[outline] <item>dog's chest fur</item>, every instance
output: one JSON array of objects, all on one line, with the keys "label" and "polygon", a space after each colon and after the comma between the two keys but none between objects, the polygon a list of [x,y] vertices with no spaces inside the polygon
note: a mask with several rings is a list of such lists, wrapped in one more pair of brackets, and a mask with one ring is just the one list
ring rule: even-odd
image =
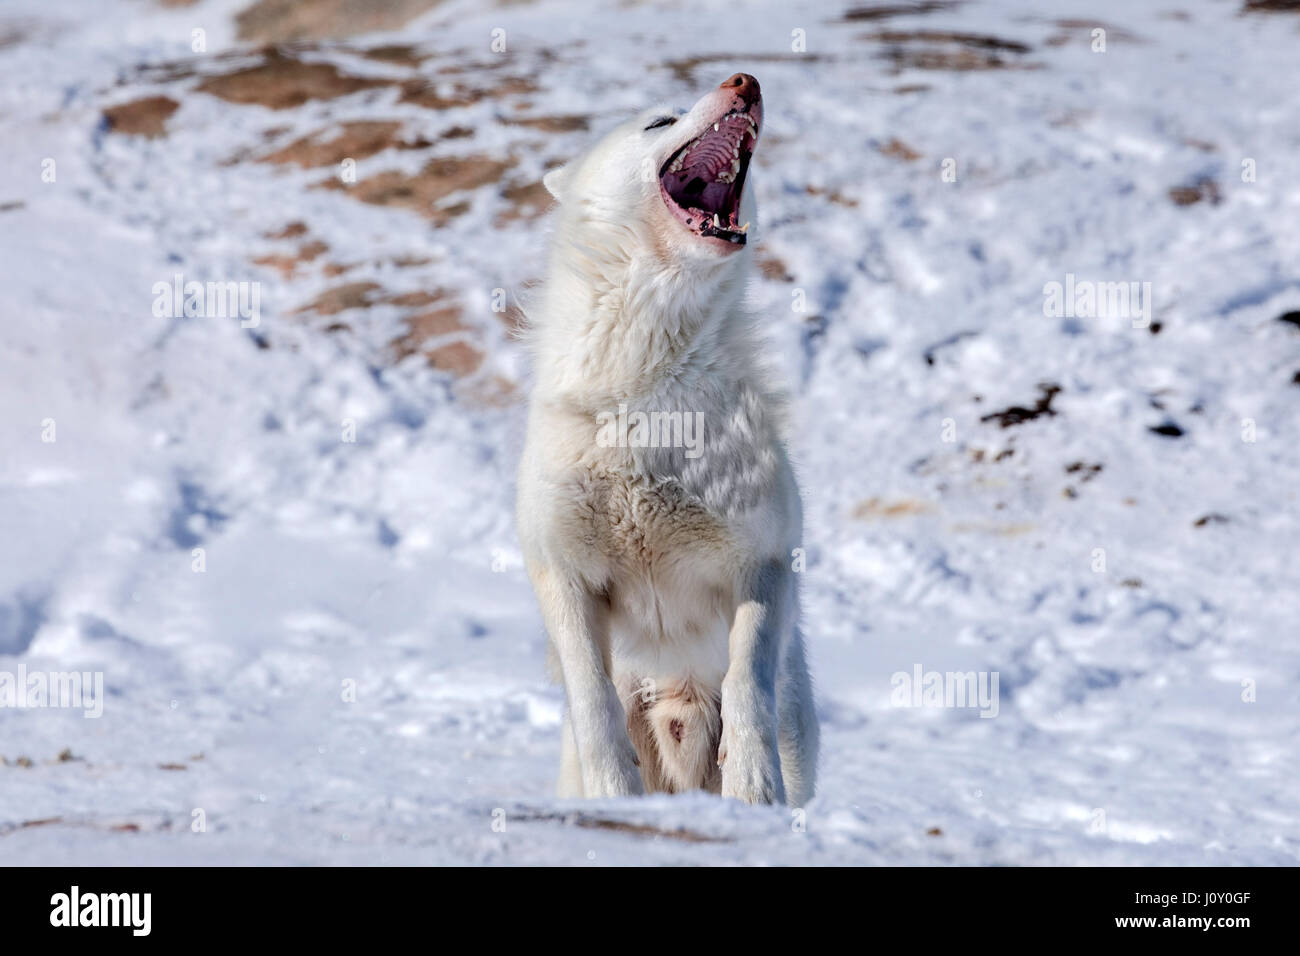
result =
[{"label": "dog's chest fur", "polygon": [[754,552],[754,523],[767,521],[763,502],[771,502],[779,462],[761,404],[740,385],[733,389],[676,400],[671,405],[703,414],[705,441],[698,457],[688,457],[685,448],[600,447],[588,438],[578,444],[584,450],[569,472],[566,493],[570,531],[598,561],[593,573],[608,598],[616,670],[644,677],[667,675],[695,678],[716,686],[726,668],[728,623],[734,612],[733,571]]},{"label": "dog's chest fur", "polygon": [[[594,439],[579,443],[585,449],[573,466],[571,493],[586,540],[616,568],[625,572],[662,573],[680,562],[723,561],[752,545],[746,531],[762,502],[771,496],[779,464],[774,435],[764,412],[764,403],[745,386],[737,383],[733,388],[706,393],[685,393],[647,403],[682,416],[698,415],[703,434],[700,448],[668,447],[603,447]],[[577,428],[591,432],[590,417]]]},{"label": "dog's chest fur", "polygon": [[615,470],[600,466],[581,471],[576,482],[579,501],[577,512],[588,542],[620,572],[652,574],[666,571],[673,562],[704,556],[721,557],[729,548],[729,536],[724,516],[710,512],[700,497],[689,492],[677,477],[656,477],[633,468]]}]

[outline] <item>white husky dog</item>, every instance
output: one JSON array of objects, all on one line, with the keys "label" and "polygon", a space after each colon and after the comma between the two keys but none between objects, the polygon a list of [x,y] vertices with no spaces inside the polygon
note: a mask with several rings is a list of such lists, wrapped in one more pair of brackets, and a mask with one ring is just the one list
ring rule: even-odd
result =
[{"label": "white husky dog", "polygon": [[761,374],[750,318],[742,307],[755,205],[743,188],[763,118],[759,84],[752,76],[737,73],[686,112],[652,109],[621,125],[583,155],[543,180],[560,204],[547,277],[528,318],[537,371],[518,485],[518,521],[523,551],[567,697],[559,795],[599,797],[703,788],[752,803],[804,804],[813,794],[819,732],[801,635],[792,554],[801,544],[801,501],[782,437],[783,403]]}]

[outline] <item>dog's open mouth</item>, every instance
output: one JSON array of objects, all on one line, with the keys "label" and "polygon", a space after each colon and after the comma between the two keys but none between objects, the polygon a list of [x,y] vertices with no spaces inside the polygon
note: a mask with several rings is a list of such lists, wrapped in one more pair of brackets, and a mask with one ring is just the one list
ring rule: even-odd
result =
[{"label": "dog's open mouth", "polygon": [[675,216],[694,232],[740,245],[745,244],[750,223],[737,222],[744,184],[760,128],[761,112],[746,107],[744,112],[732,111],[724,115],[702,134],[679,149],[660,169],[661,190],[666,203]]}]

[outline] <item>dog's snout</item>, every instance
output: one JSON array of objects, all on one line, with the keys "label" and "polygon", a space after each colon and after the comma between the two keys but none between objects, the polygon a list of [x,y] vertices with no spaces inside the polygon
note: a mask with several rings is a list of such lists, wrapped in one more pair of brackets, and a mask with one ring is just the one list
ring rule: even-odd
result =
[{"label": "dog's snout", "polygon": [[730,90],[741,97],[747,103],[752,103],[760,98],[760,89],[758,81],[754,76],[746,73],[735,73],[721,84],[721,88]]}]

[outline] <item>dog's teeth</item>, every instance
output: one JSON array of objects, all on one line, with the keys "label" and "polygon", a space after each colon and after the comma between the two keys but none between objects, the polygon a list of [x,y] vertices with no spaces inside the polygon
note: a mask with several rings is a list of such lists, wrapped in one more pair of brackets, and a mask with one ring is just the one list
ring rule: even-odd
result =
[{"label": "dog's teeth", "polygon": [[721,228],[721,224],[719,216],[716,212],[713,216],[713,226],[716,228]]},{"label": "dog's teeth", "polygon": [[716,123],[712,126],[714,131],[719,131],[720,127],[720,123]]},{"label": "dog's teeth", "polygon": [[750,227],[750,222],[746,222],[743,226],[740,227],[738,231],[742,233],[746,233]]}]

